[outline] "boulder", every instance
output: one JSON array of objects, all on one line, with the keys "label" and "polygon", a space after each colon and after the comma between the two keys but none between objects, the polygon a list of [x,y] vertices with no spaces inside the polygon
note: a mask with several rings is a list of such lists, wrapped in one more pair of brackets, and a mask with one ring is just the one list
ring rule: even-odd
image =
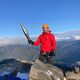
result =
[{"label": "boulder", "polygon": [[57,67],[49,64],[45,64],[38,60],[36,60],[36,61],[32,66],[30,72],[30,78],[28,79],[33,80],[64,80],[64,78],[63,71]]},{"label": "boulder", "polygon": [[71,72],[69,70],[66,74],[66,76],[67,80],[80,80],[80,60],[78,63],[77,61],[74,65],[73,63],[73,68]]},{"label": "boulder", "polygon": [[67,80],[80,80],[80,73],[76,74],[78,73],[72,72],[67,72],[66,74]]}]

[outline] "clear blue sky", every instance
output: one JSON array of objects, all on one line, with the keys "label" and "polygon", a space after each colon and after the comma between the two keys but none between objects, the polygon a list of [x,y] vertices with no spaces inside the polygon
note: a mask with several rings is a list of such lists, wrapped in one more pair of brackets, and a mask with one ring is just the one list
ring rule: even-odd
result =
[{"label": "clear blue sky", "polygon": [[0,0],[0,36],[23,36],[23,34],[19,24],[19,21],[22,21],[24,25],[25,25],[29,32],[31,36],[35,36],[39,35],[42,31],[42,24],[47,23],[49,24],[50,28],[51,28],[53,33],[66,32],[64,31],[75,30],[79,30],[80,28],[80,0]]}]

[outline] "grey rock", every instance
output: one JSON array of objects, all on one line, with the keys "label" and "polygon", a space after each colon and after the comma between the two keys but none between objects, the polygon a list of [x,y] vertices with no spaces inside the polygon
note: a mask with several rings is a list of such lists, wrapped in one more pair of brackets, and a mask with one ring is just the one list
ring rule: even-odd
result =
[{"label": "grey rock", "polygon": [[80,73],[77,74],[73,72],[67,72],[66,74],[67,80],[80,80]]},{"label": "grey rock", "polygon": [[57,67],[55,66],[53,66],[49,64],[45,64],[38,60],[33,64],[32,68],[31,66],[30,75],[30,80],[64,80],[64,78],[63,71]]},{"label": "grey rock", "polygon": [[80,61],[79,61],[73,64],[73,70],[70,72],[69,70],[66,74],[66,76],[68,80],[80,80]]}]

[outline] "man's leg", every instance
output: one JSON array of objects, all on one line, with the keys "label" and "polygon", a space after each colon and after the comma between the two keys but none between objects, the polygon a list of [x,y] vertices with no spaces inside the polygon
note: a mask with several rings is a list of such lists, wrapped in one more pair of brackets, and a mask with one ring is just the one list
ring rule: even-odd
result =
[{"label": "man's leg", "polygon": [[47,56],[47,63],[53,64],[53,57],[51,56]]},{"label": "man's leg", "polygon": [[46,55],[40,53],[39,58],[39,60],[43,62],[43,63],[47,63]]}]

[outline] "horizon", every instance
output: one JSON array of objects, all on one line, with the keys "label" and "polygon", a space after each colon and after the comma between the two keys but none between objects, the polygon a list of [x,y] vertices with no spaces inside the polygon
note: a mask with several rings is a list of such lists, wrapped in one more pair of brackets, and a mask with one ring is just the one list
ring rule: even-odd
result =
[{"label": "horizon", "polygon": [[28,31],[31,37],[32,36],[37,36],[41,34],[42,32],[42,26],[44,23],[48,23],[52,32],[52,33],[56,34],[65,32],[70,31],[76,30],[80,30],[80,4],[79,6],[80,0],[59,0],[61,1],[57,0],[46,0],[48,1],[44,0],[45,1],[41,0],[40,1],[34,0],[35,1],[29,0],[23,0],[25,1],[21,0],[1,0],[0,3],[0,37],[7,36],[11,37],[18,36],[24,36],[24,35],[19,24],[19,21],[21,21],[24,25]]},{"label": "horizon", "polygon": [[[7,36],[9,35],[5,36],[0,36],[0,39],[5,38],[25,38],[24,32],[22,36],[17,35],[19,36],[9,36],[11,35]],[[80,31],[80,30],[68,30],[70,31],[60,32],[56,34],[52,33],[56,36],[57,35],[60,35],[66,33],[73,32]],[[31,38],[39,37],[39,35],[35,36],[32,36],[30,35]],[[78,36],[77,34],[76,36]]]}]

